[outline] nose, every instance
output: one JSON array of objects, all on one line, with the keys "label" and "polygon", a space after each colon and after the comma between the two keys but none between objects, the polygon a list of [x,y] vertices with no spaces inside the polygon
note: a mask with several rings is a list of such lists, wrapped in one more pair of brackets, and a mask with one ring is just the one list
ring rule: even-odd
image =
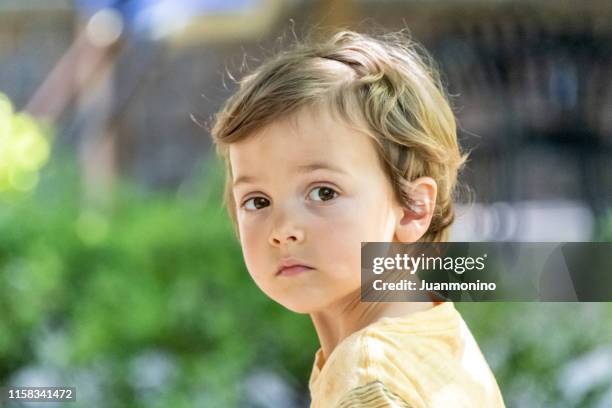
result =
[{"label": "nose", "polygon": [[300,243],[304,241],[305,234],[303,229],[296,225],[296,223],[290,220],[289,217],[283,216],[278,219],[269,237],[269,241],[271,245],[277,247],[291,243]]}]

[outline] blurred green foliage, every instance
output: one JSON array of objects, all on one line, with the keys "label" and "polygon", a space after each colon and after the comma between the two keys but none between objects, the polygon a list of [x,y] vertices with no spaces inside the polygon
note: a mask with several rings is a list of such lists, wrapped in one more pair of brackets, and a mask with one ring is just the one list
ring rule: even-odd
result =
[{"label": "blurred green foliage", "polygon": [[[264,367],[283,373],[304,389],[317,346],[316,337],[308,316],[295,315],[267,299],[254,284],[243,263],[241,252],[221,203],[221,177],[216,166],[205,184],[201,178],[174,194],[139,190],[136,186],[123,185],[114,192],[112,205],[103,210],[83,204],[75,168],[55,165],[47,169],[37,191],[17,199],[0,201],[0,384],[6,383],[19,369],[27,366],[52,367],[66,379],[79,382],[80,372],[96,379],[104,391],[103,406],[115,407],[190,406],[199,401],[198,406],[229,407],[238,405],[242,393],[239,386],[246,375],[255,368]],[[163,384],[139,385],[138,362],[163,361],[166,367]],[[155,394],[154,403],[147,398]]]},{"label": "blurred green foliage", "polygon": [[612,303],[554,303],[494,302],[488,303],[455,303],[457,308],[470,328],[497,379],[508,407],[608,407],[612,400],[612,323]]},{"label": "blurred green foliage", "polygon": [[598,228],[599,241],[608,242],[612,242],[612,211],[599,223]]}]

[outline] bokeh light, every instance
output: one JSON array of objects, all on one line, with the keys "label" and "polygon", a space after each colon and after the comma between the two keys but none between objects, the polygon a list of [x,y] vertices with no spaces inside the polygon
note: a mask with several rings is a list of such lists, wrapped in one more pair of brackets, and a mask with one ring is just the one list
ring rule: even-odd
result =
[{"label": "bokeh light", "polygon": [[7,191],[27,192],[33,190],[37,184],[39,178],[38,171],[48,162],[50,150],[49,132],[44,125],[39,123],[33,118],[25,113],[15,111],[11,102],[5,95],[0,93],[0,192]]}]

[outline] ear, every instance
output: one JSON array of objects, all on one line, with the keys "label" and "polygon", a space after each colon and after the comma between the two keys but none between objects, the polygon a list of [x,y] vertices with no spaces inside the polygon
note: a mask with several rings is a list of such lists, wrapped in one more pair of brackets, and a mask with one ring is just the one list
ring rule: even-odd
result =
[{"label": "ear", "polygon": [[437,193],[437,185],[434,179],[430,177],[421,177],[404,186],[403,187],[405,195],[410,198],[410,207],[405,203],[398,203],[396,210],[398,214],[395,231],[395,239],[399,242],[415,242],[425,234],[429,227],[434,213]]}]

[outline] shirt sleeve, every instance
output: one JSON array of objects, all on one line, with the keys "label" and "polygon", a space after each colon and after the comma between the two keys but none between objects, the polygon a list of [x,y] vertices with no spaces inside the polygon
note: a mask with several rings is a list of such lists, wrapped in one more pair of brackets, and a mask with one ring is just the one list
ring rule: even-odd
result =
[{"label": "shirt sleeve", "polygon": [[400,397],[388,389],[383,382],[377,380],[364,385],[353,388],[343,396],[337,406],[337,408],[387,408],[411,408],[411,406]]}]

